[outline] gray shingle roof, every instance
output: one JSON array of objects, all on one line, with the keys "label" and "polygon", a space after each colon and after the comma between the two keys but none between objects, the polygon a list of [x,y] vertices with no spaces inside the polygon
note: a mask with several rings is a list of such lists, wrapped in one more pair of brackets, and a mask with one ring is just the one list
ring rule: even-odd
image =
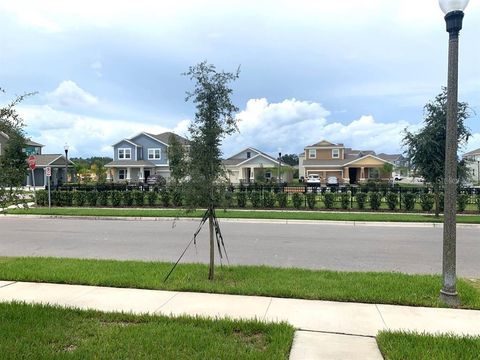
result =
[{"label": "gray shingle roof", "polygon": [[189,140],[181,136],[171,132],[164,132],[166,133],[156,134],[158,135],[147,133],[147,134],[152,137],[166,144],[169,144],[170,138],[172,135],[183,145],[189,145]]},{"label": "gray shingle roof", "polygon": [[477,149],[469,152],[468,152],[463,155],[464,156],[479,155],[480,153],[480,148]]},{"label": "gray shingle roof", "polygon": [[[36,166],[39,167],[43,167],[48,166],[53,162],[58,159],[56,167],[57,166],[64,166],[65,162],[65,156],[61,154],[42,154],[40,155],[35,155],[36,161]],[[74,163],[73,162],[69,160],[69,166],[74,165]]]}]

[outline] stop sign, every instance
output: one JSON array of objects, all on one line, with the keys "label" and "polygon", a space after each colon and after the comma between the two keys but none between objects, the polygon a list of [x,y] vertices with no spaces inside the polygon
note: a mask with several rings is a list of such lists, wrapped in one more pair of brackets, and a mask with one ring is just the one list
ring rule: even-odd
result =
[{"label": "stop sign", "polygon": [[28,159],[29,168],[32,170],[34,170],[36,167],[36,157],[34,155],[30,155]]}]

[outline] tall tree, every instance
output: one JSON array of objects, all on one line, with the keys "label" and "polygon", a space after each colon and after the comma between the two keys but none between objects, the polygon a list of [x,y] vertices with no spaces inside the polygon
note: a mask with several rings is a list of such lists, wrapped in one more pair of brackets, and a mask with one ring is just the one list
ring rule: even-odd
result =
[{"label": "tall tree", "polygon": [[[439,195],[440,189],[444,182],[445,164],[446,134],[447,89],[442,87],[442,92],[431,101],[424,106],[424,126],[418,132],[414,133],[405,130],[405,135],[403,140],[403,144],[406,149],[406,155],[414,171],[428,182],[432,184],[435,195],[435,215],[439,216],[440,207],[439,200]],[[468,104],[464,102],[458,102],[458,128],[457,141],[460,148],[465,146],[471,134],[463,122],[470,117]],[[459,181],[465,180],[467,175],[467,170],[465,162],[458,160],[457,172]]]},{"label": "tall tree", "polygon": [[176,135],[172,133],[169,138],[168,157],[171,176],[173,184],[177,186],[184,180],[187,174],[187,164],[186,151],[184,146],[179,140]]},{"label": "tall tree", "polygon": [[299,165],[299,158],[297,154],[285,154],[281,156],[281,161],[291,166],[294,166]]},{"label": "tall tree", "polygon": [[214,276],[214,236],[215,208],[220,204],[226,181],[225,172],[221,163],[221,154],[220,146],[223,139],[238,130],[235,115],[239,110],[231,101],[232,90],[229,84],[239,78],[239,69],[234,73],[218,71],[215,66],[205,61],[189,68],[185,75],[195,82],[193,91],[187,92],[186,101],[192,101],[196,107],[195,118],[189,129],[191,138],[189,158],[189,167],[188,171],[189,179],[186,189],[186,196],[187,204],[191,207],[206,207],[208,217],[210,241],[210,261],[208,278],[212,280]]}]

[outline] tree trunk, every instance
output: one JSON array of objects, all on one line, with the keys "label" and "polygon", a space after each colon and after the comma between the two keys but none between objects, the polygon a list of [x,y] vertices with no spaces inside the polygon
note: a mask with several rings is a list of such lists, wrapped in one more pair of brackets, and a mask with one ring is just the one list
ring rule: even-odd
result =
[{"label": "tree trunk", "polygon": [[213,212],[211,209],[209,212],[209,225],[210,245],[210,255],[209,272],[208,279],[213,281],[214,277],[214,225]]},{"label": "tree trunk", "polygon": [[438,218],[440,213],[439,193],[439,189],[438,186],[434,186],[435,205],[435,217]]}]

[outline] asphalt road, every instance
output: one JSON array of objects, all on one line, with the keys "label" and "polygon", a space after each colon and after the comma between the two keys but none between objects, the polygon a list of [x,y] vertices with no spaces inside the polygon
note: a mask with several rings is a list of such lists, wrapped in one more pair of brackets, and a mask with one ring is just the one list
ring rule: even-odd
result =
[{"label": "asphalt road", "polygon": [[[220,221],[231,264],[261,264],[285,267],[361,271],[398,271],[410,273],[441,273],[442,229],[429,227],[393,227],[316,224],[305,224],[226,222]],[[86,258],[176,261],[198,226],[198,220],[156,221],[66,219],[13,218],[0,216],[0,256],[49,256]],[[480,230],[476,228],[458,228],[457,254],[459,275],[480,278]],[[207,225],[198,238],[197,247],[191,246],[183,258],[183,262],[208,262]]]}]

